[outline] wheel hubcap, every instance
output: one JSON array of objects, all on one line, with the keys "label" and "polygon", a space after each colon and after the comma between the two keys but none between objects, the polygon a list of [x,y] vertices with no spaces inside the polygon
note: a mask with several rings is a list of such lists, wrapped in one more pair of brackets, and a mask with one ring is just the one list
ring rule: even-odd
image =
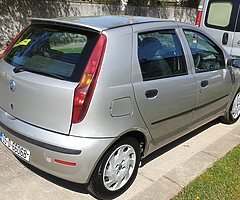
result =
[{"label": "wheel hubcap", "polygon": [[111,191],[115,191],[121,188],[127,183],[131,176],[134,170],[136,162],[136,155],[135,151],[132,146],[128,145],[123,145],[119,147],[118,147],[110,156],[104,168],[103,179],[104,186],[109,190]]},{"label": "wheel hubcap", "polygon": [[231,114],[233,119],[237,119],[239,117],[240,113],[240,93],[238,93],[235,98],[232,106]]}]

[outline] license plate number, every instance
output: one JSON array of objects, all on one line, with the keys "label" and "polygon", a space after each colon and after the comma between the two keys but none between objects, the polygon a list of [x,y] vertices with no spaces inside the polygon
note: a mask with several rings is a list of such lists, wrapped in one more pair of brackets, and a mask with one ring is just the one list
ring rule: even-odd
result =
[{"label": "license plate number", "polygon": [[0,134],[0,141],[9,149],[14,153],[26,161],[30,162],[30,151],[13,141],[9,138],[5,136],[1,131]]}]

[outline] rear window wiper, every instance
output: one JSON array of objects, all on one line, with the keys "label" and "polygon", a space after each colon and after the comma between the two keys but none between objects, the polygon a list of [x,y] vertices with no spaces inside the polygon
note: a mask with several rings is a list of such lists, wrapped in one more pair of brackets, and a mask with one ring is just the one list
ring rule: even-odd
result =
[{"label": "rear window wiper", "polygon": [[39,70],[26,67],[15,67],[13,70],[14,73],[18,73],[26,71],[34,73],[43,75],[55,78],[62,80],[64,80],[64,78],[56,74],[48,72],[46,72]]}]

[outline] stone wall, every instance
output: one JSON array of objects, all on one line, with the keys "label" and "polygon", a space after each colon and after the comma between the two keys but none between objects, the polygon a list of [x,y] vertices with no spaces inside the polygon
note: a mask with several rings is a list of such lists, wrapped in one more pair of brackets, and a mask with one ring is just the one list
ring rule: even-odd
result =
[{"label": "stone wall", "polygon": [[[49,1],[41,0],[0,0],[0,50],[5,48],[9,42],[22,28],[28,24],[27,18],[32,17],[51,18],[73,16],[80,16],[103,15],[113,15],[120,14],[120,9],[118,5],[89,4],[87,3],[76,3],[65,0],[53,0]],[[125,12],[126,15],[134,15],[156,17],[194,23],[196,16],[196,9],[191,8],[169,7],[139,7],[127,6]]]}]

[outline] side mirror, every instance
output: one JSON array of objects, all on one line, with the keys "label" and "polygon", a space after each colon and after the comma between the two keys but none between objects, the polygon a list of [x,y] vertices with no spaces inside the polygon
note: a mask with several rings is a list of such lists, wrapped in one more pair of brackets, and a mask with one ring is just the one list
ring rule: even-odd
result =
[{"label": "side mirror", "polygon": [[239,68],[240,70],[240,58],[227,58],[226,62],[227,64],[227,66],[231,66],[235,68]]},{"label": "side mirror", "polygon": [[240,68],[240,59],[239,58],[235,58],[234,60],[233,58],[232,66],[236,68]]}]

